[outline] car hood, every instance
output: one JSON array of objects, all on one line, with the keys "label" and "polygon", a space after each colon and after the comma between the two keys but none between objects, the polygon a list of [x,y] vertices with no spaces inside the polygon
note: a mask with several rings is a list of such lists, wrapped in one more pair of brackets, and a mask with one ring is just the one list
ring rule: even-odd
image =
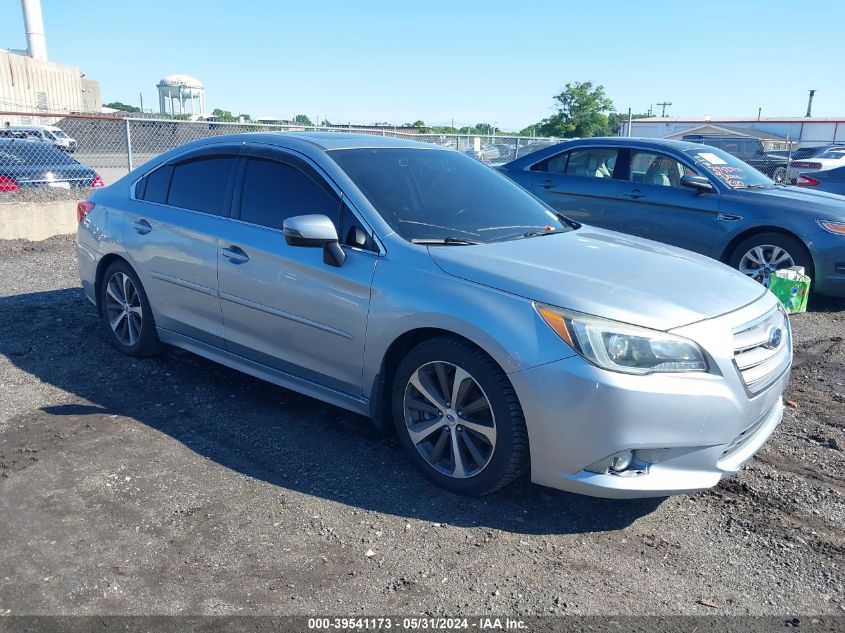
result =
[{"label": "car hood", "polygon": [[671,329],[730,312],[753,302],[766,292],[765,288],[729,267],[701,255],[659,243],[585,226],[577,230],[561,234],[472,246],[431,246],[428,251],[436,264],[447,274],[529,299],[632,324],[663,330]]},{"label": "car hood", "polygon": [[832,215],[838,219],[845,219],[845,197],[838,195],[808,188],[793,186],[779,186],[765,189],[733,190],[737,195],[742,196],[745,201],[749,199],[768,206],[776,206],[789,209],[794,212],[804,212],[817,217],[819,211]]}]

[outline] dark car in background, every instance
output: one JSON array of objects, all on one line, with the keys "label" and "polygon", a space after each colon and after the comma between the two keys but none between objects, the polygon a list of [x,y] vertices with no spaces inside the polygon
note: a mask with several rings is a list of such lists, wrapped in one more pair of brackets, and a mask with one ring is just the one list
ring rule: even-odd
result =
[{"label": "dark car in background", "polygon": [[813,278],[815,292],[845,297],[845,197],[806,188],[780,185],[744,162],[717,148],[679,141],[612,137],[584,139],[562,143],[520,158],[497,168],[559,212],[577,221],[667,243],[716,258],[767,285],[772,271],[791,266],[803,266]]},{"label": "dark car in background", "polygon": [[708,145],[722,150],[736,157],[755,168],[778,183],[784,182],[787,176],[788,156],[783,155],[778,151],[767,151],[762,141],[752,137],[741,135],[711,135],[691,134],[682,136],[683,141]]},{"label": "dark car in background", "polygon": [[814,191],[822,191],[845,196],[845,166],[835,168],[821,171],[816,171],[809,173],[800,173],[797,180],[797,185],[803,187],[807,187]]},{"label": "dark car in background", "polygon": [[46,187],[69,190],[79,188],[99,188],[104,186],[102,179],[94,170],[82,164],[54,145],[38,141],[15,138],[0,138],[0,194],[20,191],[35,187]]}]

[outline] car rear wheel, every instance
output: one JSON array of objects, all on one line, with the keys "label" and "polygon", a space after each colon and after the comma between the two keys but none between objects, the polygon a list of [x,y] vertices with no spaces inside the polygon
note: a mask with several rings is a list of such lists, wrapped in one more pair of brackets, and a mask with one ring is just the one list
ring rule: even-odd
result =
[{"label": "car rear wheel", "polygon": [[811,258],[805,246],[797,239],[784,234],[767,232],[751,236],[739,244],[732,254],[729,264],[741,272],[768,287],[771,276],[775,271],[794,266],[802,266],[807,274],[812,276],[813,272]]},{"label": "car rear wheel", "polygon": [[392,395],[394,421],[400,441],[413,462],[428,478],[442,487],[457,493],[476,496],[491,493],[508,484],[524,472],[528,464],[528,438],[522,411],[510,381],[498,365],[483,352],[459,338],[443,337],[423,342],[409,352],[396,370]]},{"label": "car rear wheel", "polygon": [[101,311],[107,324],[110,341],[118,350],[127,355],[137,357],[149,356],[159,351],[161,345],[158,338],[149,302],[142,285],[135,272],[126,262],[116,261],[108,267],[103,277],[100,293]]},{"label": "car rear wheel", "polygon": [[777,167],[774,171],[772,175],[772,180],[777,183],[783,183],[786,181],[787,173],[787,169],[784,167]]}]

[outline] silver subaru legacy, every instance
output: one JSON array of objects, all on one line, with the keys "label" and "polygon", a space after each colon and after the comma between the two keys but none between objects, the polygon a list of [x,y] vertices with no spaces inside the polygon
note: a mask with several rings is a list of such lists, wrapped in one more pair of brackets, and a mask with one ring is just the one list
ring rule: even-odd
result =
[{"label": "silver subaru legacy", "polygon": [[79,204],[78,255],[83,291],[98,308],[113,344],[128,356],[147,356],[170,344],[255,376],[372,418],[382,428],[394,427],[411,461],[435,483],[454,492],[476,495],[494,492],[529,470],[535,483],[585,494],[623,498],[665,495],[706,489],[736,471],[757,451],[780,422],[792,357],[790,325],[776,298],[762,286],[721,263],[684,250],[580,224],[562,216],[499,173],[458,152],[416,142],[341,133],[259,133],[208,138],[170,150]]}]

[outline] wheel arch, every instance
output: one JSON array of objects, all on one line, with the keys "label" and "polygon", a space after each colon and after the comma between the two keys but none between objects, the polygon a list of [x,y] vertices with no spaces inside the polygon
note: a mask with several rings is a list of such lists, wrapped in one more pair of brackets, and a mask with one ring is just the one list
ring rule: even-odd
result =
[{"label": "wheel arch", "polygon": [[795,233],[785,228],[773,225],[762,225],[747,229],[734,236],[723,250],[719,259],[722,263],[728,264],[734,251],[741,242],[755,235],[765,233],[778,233],[796,240],[803,245],[808,255],[813,268],[813,276],[815,276],[815,262],[811,252],[802,238]]},{"label": "wheel arch", "polygon": [[132,268],[132,265],[126,258],[116,253],[111,253],[102,257],[97,264],[94,287],[96,304],[98,315],[102,317],[102,303],[101,298],[103,278],[107,269],[116,261],[122,261]]},{"label": "wheel arch", "polygon": [[419,327],[403,332],[392,341],[383,355],[379,371],[372,384],[370,399],[370,411],[373,422],[380,431],[387,432],[393,429],[390,397],[393,387],[393,380],[396,369],[401,361],[412,348],[425,341],[442,337],[448,337],[460,340],[475,348],[487,356],[507,375],[505,370],[492,354],[481,345],[467,337],[450,330],[437,327]]}]

